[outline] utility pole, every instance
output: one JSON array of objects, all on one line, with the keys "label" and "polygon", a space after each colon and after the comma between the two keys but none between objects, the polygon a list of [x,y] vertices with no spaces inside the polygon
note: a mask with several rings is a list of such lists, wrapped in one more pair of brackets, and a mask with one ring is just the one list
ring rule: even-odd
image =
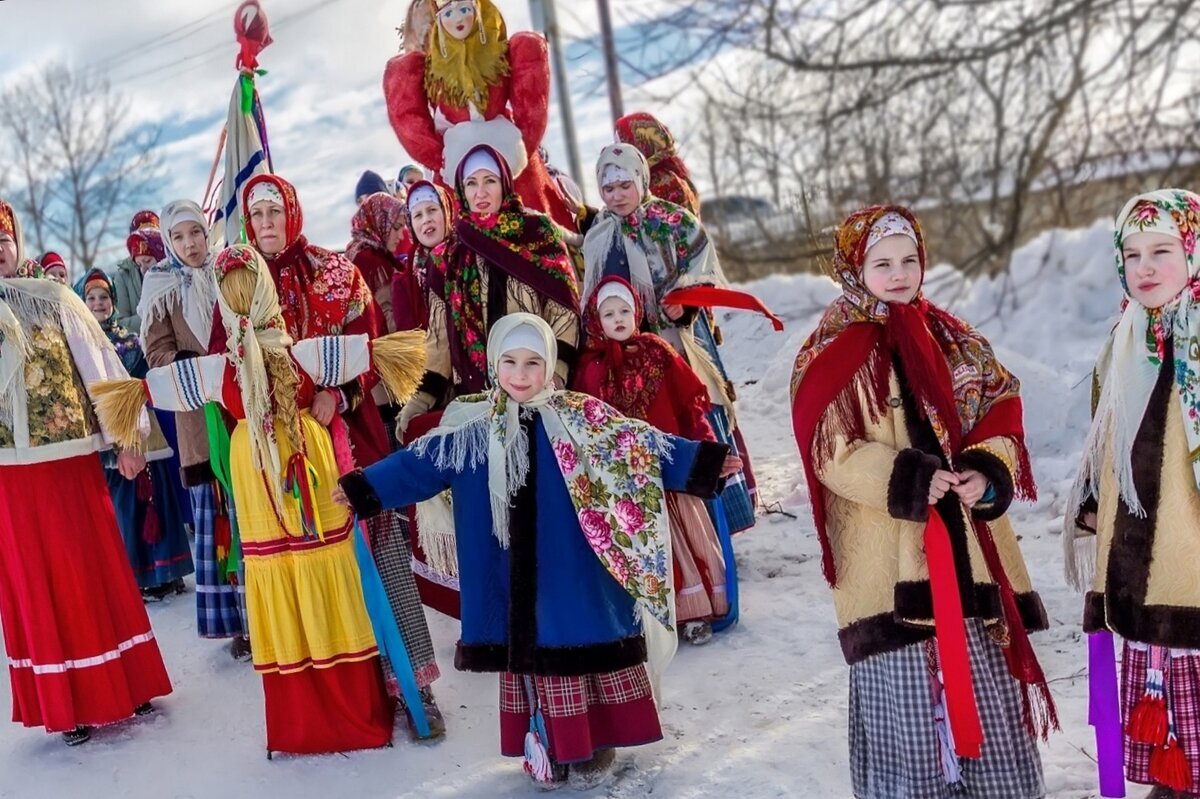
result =
[{"label": "utility pole", "polygon": [[598,0],[599,17],[601,28],[601,35],[604,52],[606,72],[610,103],[614,126],[617,120],[624,116],[619,67],[616,52],[616,47],[609,4],[608,0]]},{"label": "utility pole", "polygon": [[582,166],[569,88],[566,64],[556,12],[555,0],[530,0],[533,25],[545,34],[550,48],[556,91],[562,122],[563,135],[565,140],[571,177],[580,182],[583,178]]}]

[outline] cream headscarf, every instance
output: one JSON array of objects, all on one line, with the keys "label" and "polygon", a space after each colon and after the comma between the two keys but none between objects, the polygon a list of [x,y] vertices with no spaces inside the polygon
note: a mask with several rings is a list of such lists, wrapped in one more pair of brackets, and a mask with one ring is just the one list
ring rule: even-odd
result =
[{"label": "cream headscarf", "polygon": [[[626,239],[622,232],[623,217],[606,208],[600,214],[584,239],[583,250],[586,264],[595,265],[586,271],[584,289],[581,296],[586,303],[605,274],[603,267],[613,249],[623,248],[629,267],[629,281],[642,301],[643,308],[657,318],[657,302],[651,266],[643,250]],[[649,167],[644,156],[636,147],[626,144],[613,144],[605,147],[601,152],[596,169],[597,181],[601,188],[614,180],[606,180],[606,175],[629,175],[637,187],[642,202],[649,198]]]},{"label": "cream headscarf", "polygon": [[[1143,518],[1146,513],[1135,487],[1132,448],[1162,366],[1163,341],[1173,339],[1175,380],[1190,453],[1200,450],[1200,342],[1200,267],[1196,255],[1197,236],[1200,232],[1200,195],[1180,189],[1162,189],[1133,197],[1116,218],[1116,267],[1128,302],[1096,365],[1095,374],[1101,390],[1066,519],[1066,568],[1068,580],[1082,589],[1092,582],[1090,572],[1094,564],[1094,536],[1083,537],[1074,522],[1074,510],[1090,497],[1096,497],[1106,452],[1110,453],[1121,498],[1132,513]],[[1142,232],[1162,233],[1182,241],[1190,280],[1179,296],[1160,309],[1147,309],[1129,295],[1123,252],[1124,238]],[[1190,463],[1198,491],[1200,487],[1200,460]]]},{"label": "cream headscarf", "polygon": [[179,298],[185,322],[198,341],[207,348],[212,333],[213,317],[218,292],[214,269],[215,255],[210,251],[201,267],[195,268],[186,265],[174,248],[170,234],[174,227],[185,222],[195,222],[203,228],[207,239],[210,231],[205,217],[199,205],[189,200],[177,200],[166,205],[161,214],[161,227],[167,259],[146,273],[138,309],[142,322],[140,334],[142,341],[146,340],[150,324],[166,315],[175,298]]},{"label": "cream headscarf", "polygon": [[227,356],[235,367],[250,440],[254,466],[267,476],[278,507],[283,507],[284,468],[279,453],[271,388],[263,351],[288,349],[293,342],[287,332],[276,291],[267,267],[258,251],[246,244],[237,244],[224,250],[216,257],[215,268],[219,281],[236,269],[250,269],[256,277],[249,315],[240,315],[234,312],[221,292],[217,292],[217,301],[228,336]]}]

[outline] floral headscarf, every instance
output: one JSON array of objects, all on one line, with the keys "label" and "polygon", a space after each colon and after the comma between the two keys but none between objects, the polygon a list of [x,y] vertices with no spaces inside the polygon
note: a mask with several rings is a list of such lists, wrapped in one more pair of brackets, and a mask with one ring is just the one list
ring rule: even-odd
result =
[{"label": "floral headscarf", "polygon": [[134,214],[131,220],[129,231],[131,233],[144,229],[154,229],[156,230],[160,228],[160,218],[153,210],[143,209]]},{"label": "floral headscarf", "polygon": [[538,395],[524,403],[514,402],[498,385],[495,377],[508,335],[526,326],[542,338],[548,373],[557,358],[557,342],[549,325],[537,315],[518,313],[501,318],[493,328],[487,347],[489,366],[496,387],[486,394],[459,398],[449,405],[439,426],[411,445],[421,455],[432,449],[439,466],[458,471],[487,462],[494,536],[507,549],[509,541],[508,519],[511,500],[529,475],[529,448],[537,443],[529,441],[521,424],[521,411],[536,413],[541,420],[586,540],[607,571],[646,612],[670,631],[673,625],[673,602],[670,575],[669,535],[661,463],[672,454],[669,439],[642,421],[627,418],[597,398],[573,392],[555,390],[550,379]]},{"label": "floral headscarf", "polygon": [[[287,329],[297,340],[319,336],[340,334],[345,325],[367,312],[373,300],[370,289],[354,264],[346,257],[309,243],[303,233],[303,212],[293,184],[275,175],[261,173],[250,180],[243,189],[243,206],[248,220],[251,212],[250,198],[256,187],[267,183],[279,193],[285,213],[284,249],[276,255],[265,259],[275,282]],[[250,244],[258,249],[253,227],[248,222],[247,233]]]},{"label": "floral headscarf", "polygon": [[158,229],[150,227],[144,227],[132,232],[127,239],[126,243],[127,249],[131,258],[150,256],[154,258],[156,263],[161,262],[166,256],[162,235]]},{"label": "floral headscarf", "polygon": [[392,255],[387,246],[387,240],[392,230],[405,218],[406,212],[405,205],[391,194],[381,193],[373,193],[358,207],[351,223],[351,239],[345,251],[345,256],[353,262],[363,249],[373,249],[388,255]]},{"label": "floral headscarf", "polygon": [[[1136,489],[1132,459],[1133,445],[1147,410],[1149,399],[1161,369],[1168,339],[1173,341],[1174,373],[1190,453],[1200,449],[1200,353],[1195,344],[1200,334],[1200,267],[1196,255],[1197,236],[1200,232],[1200,195],[1180,189],[1162,189],[1133,197],[1118,214],[1114,241],[1117,273],[1126,294],[1122,314],[1097,363],[1096,374],[1101,390],[1075,491],[1073,508],[1097,492],[1105,451],[1112,453],[1121,498],[1133,514],[1145,515]],[[1190,280],[1180,295],[1160,309],[1147,309],[1129,295],[1123,250],[1126,237],[1141,232],[1159,232],[1181,240]],[[1074,539],[1077,535],[1068,512],[1066,541],[1069,578],[1079,582],[1079,570],[1075,562]],[[1200,491],[1200,461],[1192,461],[1193,482]]]},{"label": "floral headscarf", "polygon": [[666,126],[649,113],[639,112],[623,117],[616,122],[616,134],[618,141],[637,147],[646,157],[650,171],[650,190],[653,195],[685,208],[696,216],[700,216],[700,203],[697,190],[691,178],[689,171],[677,152],[675,139]]}]

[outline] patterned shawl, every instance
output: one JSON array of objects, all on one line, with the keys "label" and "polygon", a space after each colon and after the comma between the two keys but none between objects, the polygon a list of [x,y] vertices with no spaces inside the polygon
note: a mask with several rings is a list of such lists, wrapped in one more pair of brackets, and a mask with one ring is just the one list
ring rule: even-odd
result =
[{"label": "patterned shawl", "polygon": [[[487,298],[482,295],[482,267],[498,269],[509,277],[525,284],[536,293],[578,313],[580,304],[579,291],[571,259],[558,226],[546,215],[525,209],[514,189],[512,175],[504,158],[490,146],[479,145],[468,152],[459,166],[456,182],[460,210],[455,227],[455,238],[448,240],[445,252],[445,290],[450,326],[457,334],[453,339],[455,365],[468,367],[483,375],[487,375]],[[465,166],[471,155],[479,151],[487,151],[499,166],[503,200],[498,213],[483,215],[471,213],[465,195]]]},{"label": "patterned shawl", "polygon": [[[1105,451],[1112,453],[1121,499],[1133,514],[1143,517],[1146,512],[1136,492],[1132,459],[1133,445],[1147,410],[1149,398],[1161,369],[1167,339],[1174,340],[1174,374],[1190,453],[1200,451],[1200,350],[1195,343],[1200,337],[1200,265],[1196,257],[1196,244],[1200,229],[1200,195],[1180,189],[1162,189],[1133,197],[1116,218],[1115,244],[1117,273],[1126,294],[1122,315],[1102,351],[1094,372],[1101,388],[1081,467],[1069,508],[1079,508],[1087,497],[1096,497]],[[1190,281],[1180,295],[1160,309],[1147,309],[1129,295],[1123,251],[1125,237],[1140,232],[1159,232],[1182,240]],[[1065,542],[1068,579],[1081,587],[1090,581],[1074,543],[1079,536],[1072,511],[1067,511]],[[1195,484],[1200,491],[1200,459],[1190,464]]]},{"label": "patterned shawl", "polygon": [[673,359],[680,357],[668,342],[653,333],[636,333],[627,340],[620,342],[610,339],[604,333],[598,309],[599,289],[609,283],[624,285],[634,298],[634,327],[639,330],[644,320],[642,304],[629,282],[618,276],[610,276],[603,279],[590,296],[584,318],[587,337],[587,344],[577,371],[581,373],[590,364],[596,363],[604,367],[598,397],[628,417],[645,420],[649,418],[651,404],[662,389],[668,366]]},{"label": "patterned shawl", "polygon": [[345,250],[345,257],[354,262],[362,249],[373,249],[391,256],[387,243],[390,233],[405,216],[405,205],[389,193],[376,193],[369,196],[358,208],[351,222],[351,239]]},{"label": "patterned shawl", "polygon": [[209,250],[201,267],[191,267],[185,264],[175,250],[170,238],[170,232],[176,226],[185,222],[194,222],[204,229],[207,237],[209,230],[205,216],[199,205],[189,200],[178,200],[167,204],[162,213],[166,235],[162,238],[167,257],[147,272],[144,279],[138,313],[142,320],[141,339],[146,339],[150,324],[168,314],[174,301],[178,297],[186,324],[198,341],[206,347],[211,338],[217,289],[214,267],[215,254]]},{"label": "patterned shawl", "polygon": [[[346,324],[367,313],[373,300],[370,289],[354,264],[344,256],[308,243],[303,233],[303,213],[294,186],[280,177],[269,174],[260,174],[249,180],[243,189],[242,206],[249,215],[249,199],[255,187],[262,183],[272,183],[282,196],[286,221],[284,249],[278,254],[266,259],[277,289],[279,301],[288,330],[297,340],[326,335],[339,335]],[[250,244],[258,249],[252,226],[246,225]]]},{"label": "patterned shawl", "polygon": [[675,139],[665,125],[648,113],[640,112],[621,117],[616,124],[616,134],[618,141],[638,147],[647,160],[650,171],[649,178],[649,188],[653,195],[685,208],[695,216],[700,216],[700,204],[698,192],[687,168],[677,152]]},{"label": "patterned shawl", "polygon": [[796,358],[791,381],[794,429],[804,465],[814,517],[822,545],[824,573],[831,585],[836,585],[836,572],[825,524],[824,492],[817,477],[820,463],[829,458],[838,435],[855,442],[864,436],[867,422],[881,417],[886,412],[893,353],[899,358],[909,385],[950,462],[968,445],[996,435],[1011,435],[1020,453],[1015,479],[1018,497],[1034,498],[1036,491],[1023,434],[1019,381],[997,360],[989,343],[980,333],[950,313],[931,304],[920,294],[908,306],[886,303],[871,295],[863,282],[862,271],[872,227],[893,211],[906,219],[916,234],[922,274],[926,267],[926,251],[920,225],[909,209],[898,206],[872,206],[852,214],[836,230],[834,269],[844,293],[832,303]]},{"label": "patterned shawl", "polygon": [[[578,393],[554,390],[550,381],[540,394],[520,405],[497,387],[487,394],[460,397],[449,405],[439,426],[411,445],[421,455],[431,449],[439,468],[461,469],[487,463],[494,535],[505,549],[509,542],[508,518],[511,500],[529,475],[529,447],[537,445],[529,441],[520,422],[522,412],[538,413],[555,453],[558,465],[586,541],[608,572],[643,609],[670,631],[673,627],[669,537],[661,463],[672,455],[669,438],[645,423],[624,417],[601,400]],[[506,316],[495,325],[487,349],[493,379],[506,336],[520,326],[530,326],[543,337],[548,368],[557,360],[557,343],[548,323],[535,315],[520,313]]]}]

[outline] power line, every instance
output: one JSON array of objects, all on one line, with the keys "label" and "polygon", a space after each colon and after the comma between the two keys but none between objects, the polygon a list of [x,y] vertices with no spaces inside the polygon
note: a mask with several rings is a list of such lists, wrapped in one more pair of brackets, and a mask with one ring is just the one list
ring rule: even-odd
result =
[{"label": "power line", "polygon": [[136,45],[119,51],[84,66],[84,70],[101,69],[107,72],[124,64],[137,59],[159,48],[182,41],[195,35],[211,25],[217,18],[232,11],[239,5],[241,0],[236,1],[163,34],[159,34]]}]

